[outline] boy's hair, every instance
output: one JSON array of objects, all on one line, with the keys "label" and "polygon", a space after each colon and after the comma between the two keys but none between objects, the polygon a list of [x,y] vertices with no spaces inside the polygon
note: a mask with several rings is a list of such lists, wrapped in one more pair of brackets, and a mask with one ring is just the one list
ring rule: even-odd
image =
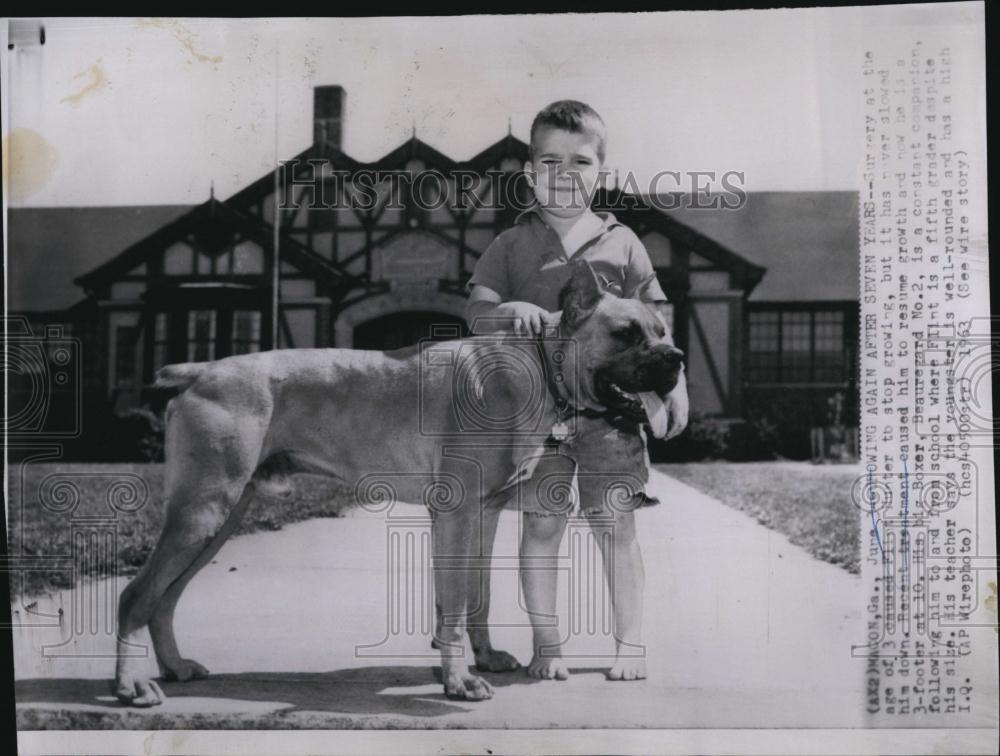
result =
[{"label": "boy's hair", "polygon": [[530,134],[530,157],[534,158],[536,133],[545,128],[555,128],[574,133],[586,134],[596,140],[597,154],[602,163],[605,159],[606,141],[606,126],[597,112],[587,104],[573,100],[560,100],[549,105],[537,114],[532,124]]}]

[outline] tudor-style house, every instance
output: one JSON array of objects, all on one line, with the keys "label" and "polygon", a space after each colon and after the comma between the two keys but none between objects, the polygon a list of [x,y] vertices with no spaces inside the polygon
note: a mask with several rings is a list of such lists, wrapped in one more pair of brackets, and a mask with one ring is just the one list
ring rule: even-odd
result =
[{"label": "tudor-style house", "polygon": [[[147,387],[159,367],[170,362],[210,360],[233,354],[287,347],[396,348],[429,336],[432,324],[447,324],[464,333],[465,284],[480,254],[497,234],[511,224],[519,211],[500,192],[528,205],[530,191],[517,178],[527,156],[527,144],[509,134],[466,161],[454,160],[414,136],[377,161],[363,164],[342,151],[344,90],[326,85],[315,89],[313,143],[280,171],[282,205],[275,224],[275,175],[269,172],[227,199],[213,197],[193,208],[90,208],[11,210],[9,225],[11,313],[23,315],[39,335],[44,324],[58,323],[81,344],[85,431],[97,433],[104,418],[152,401]],[[856,406],[855,345],[857,326],[857,201],[853,192],[751,193],[740,210],[684,208],[662,211],[646,200],[611,189],[596,199],[642,238],[672,305],[674,338],[686,355],[692,409],[701,415],[729,418],[798,414],[798,423],[824,425],[828,398],[840,393],[850,408]],[[475,176],[471,185],[477,201],[460,208],[447,201],[425,210],[431,192],[457,193],[453,175]],[[398,177],[378,183],[375,203],[359,202],[350,184],[360,173]],[[443,178],[421,185],[421,203],[407,179],[431,170]],[[279,306],[275,332],[272,314],[276,280]]]}]

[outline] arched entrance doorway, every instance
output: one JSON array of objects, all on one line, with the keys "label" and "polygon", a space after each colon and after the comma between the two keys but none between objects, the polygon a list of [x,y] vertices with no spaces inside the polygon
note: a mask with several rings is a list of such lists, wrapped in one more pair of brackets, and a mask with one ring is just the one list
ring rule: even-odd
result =
[{"label": "arched entrance doorway", "polygon": [[446,313],[427,311],[405,311],[392,313],[371,319],[355,327],[353,337],[353,349],[390,350],[412,345],[423,339],[448,340],[456,336],[463,337],[467,335],[467,329],[463,319]]}]

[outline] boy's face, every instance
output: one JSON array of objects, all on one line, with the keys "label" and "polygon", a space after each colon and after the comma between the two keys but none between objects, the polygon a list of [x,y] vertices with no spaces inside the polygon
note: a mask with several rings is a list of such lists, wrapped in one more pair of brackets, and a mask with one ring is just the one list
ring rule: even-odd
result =
[{"label": "boy's face", "polygon": [[597,153],[597,139],[590,134],[570,132],[552,126],[538,131],[535,138],[532,159],[524,165],[531,181],[537,201],[544,210],[558,217],[571,218],[581,214],[590,207],[603,165]]}]

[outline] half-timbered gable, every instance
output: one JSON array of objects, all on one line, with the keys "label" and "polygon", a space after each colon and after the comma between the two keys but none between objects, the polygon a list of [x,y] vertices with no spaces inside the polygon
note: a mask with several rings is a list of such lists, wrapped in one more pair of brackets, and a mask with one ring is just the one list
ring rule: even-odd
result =
[{"label": "half-timbered gable", "polygon": [[109,261],[76,279],[97,306],[101,348],[94,351],[106,355],[104,384],[120,405],[141,401],[141,388],[151,382],[155,370],[170,362],[214,359],[228,355],[280,346],[314,346],[322,337],[328,317],[329,292],[349,288],[346,275],[294,238],[283,238],[279,246],[286,274],[280,281],[282,305],[276,341],[269,312],[272,299],[273,237],[270,230],[253,217],[213,198],[134,244]]}]

